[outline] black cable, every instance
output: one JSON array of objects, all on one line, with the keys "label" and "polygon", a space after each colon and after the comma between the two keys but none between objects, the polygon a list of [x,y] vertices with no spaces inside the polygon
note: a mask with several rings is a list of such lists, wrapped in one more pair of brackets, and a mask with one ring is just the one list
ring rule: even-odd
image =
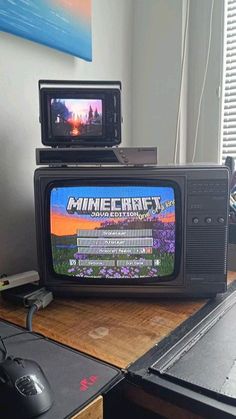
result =
[{"label": "black cable", "polygon": [[38,306],[36,304],[32,304],[32,305],[29,309],[27,314],[26,323],[26,327],[28,330],[28,331],[32,332],[32,319],[35,312],[38,311]]},{"label": "black cable", "polygon": [[24,306],[29,310],[26,317],[26,329],[32,332],[32,322],[33,314],[37,311],[46,307],[53,299],[53,295],[51,291],[45,289],[45,287],[35,288],[37,287],[30,287],[20,286],[13,290],[7,290],[3,292],[4,296],[6,300],[18,302],[23,303]]},{"label": "black cable", "polygon": [[[27,331],[19,332],[9,335],[5,336],[2,338],[0,338],[0,339],[4,341],[5,340],[9,339],[13,337],[16,337],[23,334],[32,334],[34,337],[34,333],[31,332],[33,331],[25,330]],[[43,335],[42,338],[45,338]],[[40,337],[41,339],[41,336]]]},{"label": "black cable", "polygon": [[3,354],[3,360],[1,361],[5,361],[8,357],[8,352],[6,346],[4,342],[4,337],[3,339],[0,335],[0,340],[3,347],[3,349],[1,349],[1,350]]},{"label": "black cable", "polygon": [[2,337],[0,335],[0,341],[3,347],[3,350],[1,347],[0,350],[3,354],[3,359],[0,360],[0,363],[5,361],[8,358],[13,358],[11,354],[10,356],[9,353],[5,344],[4,341],[5,340],[25,334],[30,334],[35,338],[32,340],[44,339],[44,340],[48,339],[43,335],[35,337],[37,336],[29,330],[26,331],[20,332],[9,335]]}]

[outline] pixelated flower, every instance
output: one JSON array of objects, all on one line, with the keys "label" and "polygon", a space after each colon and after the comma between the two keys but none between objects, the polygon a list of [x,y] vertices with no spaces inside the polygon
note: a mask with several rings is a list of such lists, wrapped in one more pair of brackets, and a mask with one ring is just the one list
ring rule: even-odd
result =
[{"label": "pixelated flower", "polygon": [[92,270],[94,269],[90,268],[85,270],[85,274],[89,275],[94,271]]}]

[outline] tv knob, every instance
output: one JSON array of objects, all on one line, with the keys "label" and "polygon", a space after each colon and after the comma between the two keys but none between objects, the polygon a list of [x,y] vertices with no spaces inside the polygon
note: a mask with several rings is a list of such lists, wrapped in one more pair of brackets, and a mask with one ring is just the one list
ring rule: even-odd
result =
[{"label": "tv knob", "polygon": [[195,216],[192,220],[193,224],[198,224],[199,223],[199,219],[196,217]]},{"label": "tv knob", "polygon": [[205,220],[206,223],[209,224],[212,222],[212,218],[210,217],[206,217]]},{"label": "tv knob", "polygon": [[223,217],[218,217],[218,221],[220,224],[224,224],[225,220]]}]

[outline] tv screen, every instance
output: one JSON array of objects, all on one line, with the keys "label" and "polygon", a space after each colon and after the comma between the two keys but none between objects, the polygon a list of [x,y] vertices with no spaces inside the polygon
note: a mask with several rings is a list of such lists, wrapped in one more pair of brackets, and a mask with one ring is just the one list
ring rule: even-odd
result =
[{"label": "tv screen", "polygon": [[103,135],[103,122],[102,99],[63,98],[52,98],[50,102],[51,124],[51,129],[53,136],[68,138],[86,136],[98,137]]},{"label": "tv screen", "polygon": [[72,277],[79,281],[84,278],[88,279],[131,280],[154,279],[169,279],[173,276],[175,268],[176,226],[175,186],[162,182],[162,186],[114,185],[95,186],[89,185],[52,185],[49,193],[50,219],[51,264],[56,275],[60,277]]}]

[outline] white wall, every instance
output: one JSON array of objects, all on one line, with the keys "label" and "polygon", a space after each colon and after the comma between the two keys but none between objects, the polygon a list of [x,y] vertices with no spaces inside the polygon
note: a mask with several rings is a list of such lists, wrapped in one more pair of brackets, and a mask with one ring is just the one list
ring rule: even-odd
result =
[{"label": "white wall", "polygon": [[37,83],[39,79],[88,79],[121,80],[123,84],[123,113],[124,117],[123,132],[123,144],[128,144],[130,140],[131,93],[130,89],[131,61],[132,0],[93,0],[92,20],[93,38],[93,62],[89,63],[46,47],[4,33],[0,33],[0,147],[0,191],[1,195],[0,218],[0,236],[1,240],[0,261],[0,273],[10,274],[32,269],[36,267],[33,191],[33,174],[35,167],[35,148],[41,146],[40,139],[40,127],[38,121],[38,98]]},{"label": "white wall", "polygon": [[[186,0],[134,0],[134,29],[133,34],[132,87],[133,91],[132,102],[132,137],[133,145],[158,146],[158,158],[160,165],[173,162],[180,83],[181,54],[183,45],[183,27],[185,23]],[[181,130],[182,129],[180,156],[180,162],[191,161],[199,100],[206,60],[206,54],[209,31],[210,7],[213,0],[190,0],[190,13],[186,60],[187,68],[185,74]],[[215,0],[214,5],[210,59],[203,100],[199,128],[198,142],[195,161],[202,162],[218,162],[220,126],[220,101],[217,95],[217,89],[221,83],[223,32],[223,10],[224,2],[220,0]]]},{"label": "white wall", "polygon": [[[220,127],[221,119],[220,115],[221,107],[221,99],[218,95],[218,90],[222,82],[223,52],[223,27],[224,1],[220,0],[214,0],[210,54],[209,62],[204,93],[202,103],[199,125],[195,162],[209,162],[216,163],[220,162],[219,154],[220,134]],[[188,141],[187,154],[187,160],[191,163],[193,154],[193,146],[196,129],[196,125],[200,94],[202,86],[206,62],[208,42],[209,38],[209,29],[210,15],[212,0],[191,0],[190,5],[189,38],[188,65],[188,98],[187,121],[187,137]]]},{"label": "white wall", "polygon": [[158,159],[161,164],[168,163],[173,160],[174,152],[174,142],[176,127],[180,74],[181,51],[182,45],[182,0],[135,0],[134,7],[133,57],[132,84],[133,94],[132,137],[133,145],[146,146],[158,146]]}]

